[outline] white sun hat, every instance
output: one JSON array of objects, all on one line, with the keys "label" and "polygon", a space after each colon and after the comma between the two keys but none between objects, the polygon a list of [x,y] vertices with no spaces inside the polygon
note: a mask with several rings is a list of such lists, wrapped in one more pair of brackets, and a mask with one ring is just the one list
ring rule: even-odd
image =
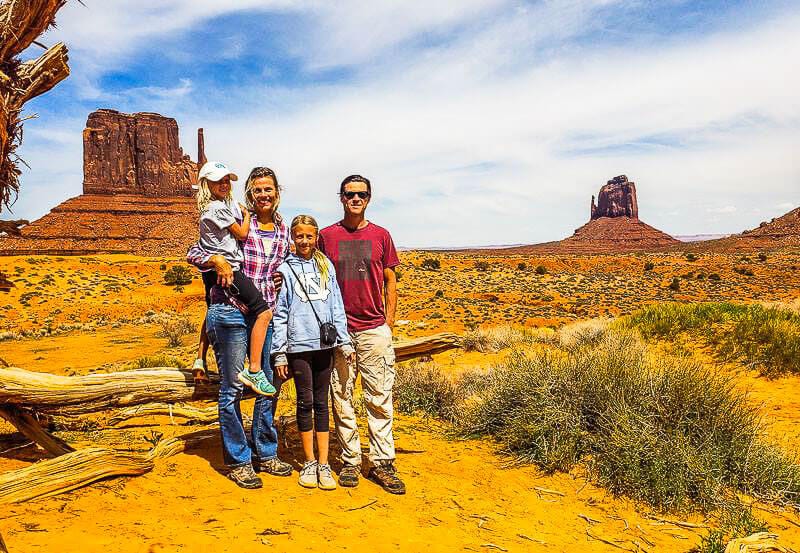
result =
[{"label": "white sun hat", "polygon": [[230,176],[231,181],[238,181],[238,176],[229,169],[228,166],[223,163],[214,161],[209,161],[203,165],[199,173],[199,178],[205,178],[212,181],[218,181],[226,176]]}]

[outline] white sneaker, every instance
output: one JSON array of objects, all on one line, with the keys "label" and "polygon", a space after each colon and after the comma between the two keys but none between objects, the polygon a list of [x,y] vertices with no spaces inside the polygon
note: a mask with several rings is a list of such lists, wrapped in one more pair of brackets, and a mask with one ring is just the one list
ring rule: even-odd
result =
[{"label": "white sneaker", "polygon": [[331,468],[329,464],[319,464],[317,468],[318,485],[320,489],[325,490],[332,490],[336,489],[337,485],[335,480],[332,475]]},{"label": "white sneaker", "polygon": [[317,461],[306,461],[300,471],[298,482],[302,487],[309,488],[316,488],[318,484],[317,473],[317,468],[318,464]]}]

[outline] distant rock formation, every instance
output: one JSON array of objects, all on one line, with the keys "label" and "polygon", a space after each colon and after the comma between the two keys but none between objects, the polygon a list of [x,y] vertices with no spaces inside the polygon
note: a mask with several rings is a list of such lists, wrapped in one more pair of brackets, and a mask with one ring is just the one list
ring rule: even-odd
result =
[{"label": "distant rock formation", "polygon": [[[189,245],[197,239],[197,211],[192,186],[197,180],[198,165],[184,154],[178,143],[178,128],[175,120],[155,113],[124,114],[113,110],[103,109],[90,114],[83,134],[84,146],[84,171],[83,194],[59,204],[43,217],[19,229],[18,236],[0,236],[0,255],[79,255],[109,253],[129,253],[148,256],[184,255]],[[204,157],[202,132],[198,132],[199,154]]]},{"label": "distant rock formation", "polygon": [[4,234],[16,236],[19,236],[21,232],[21,227],[29,224],[29,220],[18,219],[20,220],[0,221],[0,235]]},{"label": "distant rock formation", "polygon": [[192,196],[192,186],[196,181],[198,167],[182,150],[179,145],[177,121],[154,113],[125,114],[111,109],[101,109],[90,114],[83,134],[84,152],[84,175],[83,190],[85,194],[132,194],[155,197]]},{"label": "distant rock formation", "polygon": [[608,181],[600,190],[598,197],[597,206],[593,195],[592,198],[590,221],[603,217],[615,218],[616,217],[626,217],[638,219],[638,204],[635,183],[628,180],[625,175],[620,175]]},{"label": "distant rock formation", "polygon": [[756,228],[724,238],[713,240],[695,242],[691,246],[700,251],[739,252],[748,252],[758,250],[769,250],[790,247],[794,248],[800,246],[800,206],[779,217],[774,218],[767,222],[763,222]]},{"label": "distant rock formation", "polygon": [[505,253],[567,253],[582,254],[615,253],[661,249],[680,243],[677,239],[639,220],[637,193],[634,182],[629,181],[625,175],[620,175],[608,181],[600,190],[597,205],[592,195],[590,221],[576,230],[572,236],[559,241],[499,250]]}]

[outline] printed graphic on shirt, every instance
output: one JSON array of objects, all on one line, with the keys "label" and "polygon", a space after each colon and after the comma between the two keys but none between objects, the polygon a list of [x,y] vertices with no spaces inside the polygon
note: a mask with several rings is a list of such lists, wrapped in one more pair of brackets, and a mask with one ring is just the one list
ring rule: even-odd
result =
[{"label": "printed graphic on shirt", "polygon": [[341,275],[342,280],[346,281],[359,280],[367,280],[369,276],[369,267],[372,255],[372,240],[351,240],[339,242],[339,262],[337,265],[337,270]]},{"label": "printed graphic on shirt", "polygon": [[[327,286],[322,285],[320,275],[302,273],[297,275],[300,280],[295,281],[295,294],[300,298],[302,302],[309,302],[309,296],[311,300],[320,300],[324,301],[328,298],[330,291]],[[303,286],[308,293],[307,297]]]}]

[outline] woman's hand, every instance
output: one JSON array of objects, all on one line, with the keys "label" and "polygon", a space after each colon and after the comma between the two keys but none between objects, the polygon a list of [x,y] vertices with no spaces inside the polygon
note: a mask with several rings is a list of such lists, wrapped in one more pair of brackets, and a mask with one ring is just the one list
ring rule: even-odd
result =
[{"label": "woman's hand", "polygon": [[213,266],[217,274],[217,284],[226,288],[230,286],[233,282],[233,272],[231,266],[223,256],[216,254],[209,258],[208,263]]},{"label": "woman's hand", "polygon": [[276,294],[280,293],[283,283],[283,275],[279,272],[275,271],[277,272],[273,272],[271,276],[273,284],[275,288]]},{"label": "woman's hand", "polygon": [[287,380],[289,376],[288,365],[283,364],[285,365],[276,365],[275,370],[278,376],[283,380]]}]

